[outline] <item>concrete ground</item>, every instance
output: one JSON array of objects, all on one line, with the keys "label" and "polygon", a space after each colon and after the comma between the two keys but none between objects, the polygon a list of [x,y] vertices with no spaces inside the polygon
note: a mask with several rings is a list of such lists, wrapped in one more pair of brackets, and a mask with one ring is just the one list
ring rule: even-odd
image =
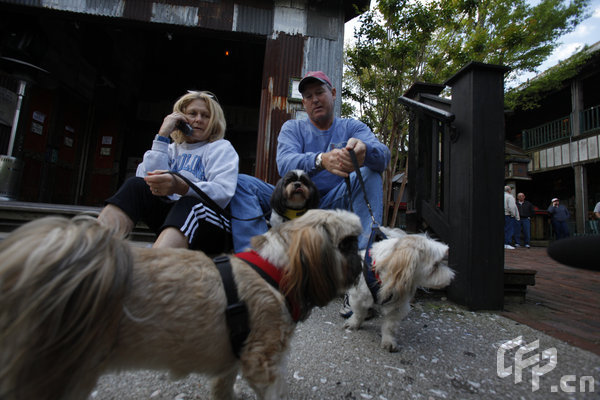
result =
[{"label": "concrete ground", "polygon": [[[315,309],[307,321],[298,324],[292,344],[287,380],[291,399],[372,399],[376,400],[413,399],[600,399],[600,356],[578,348],[493,312],[472,312],[442,299],[419,296],[403,325],[401,350],[396,353],[389,353],[379,347],[381,316],[366,322],[360,331],[352,332],[343,329],[343,320],[338,313],[341,302],[334,302],[325,308]],[[195,374],[178,381],[171,381],[165,371],[134,371],[103,375],[89,398],[94,400],[123,399],[137,400],[146,399],[183,400],[208,398],[207,378]],[[236,387],[239,399],[256,399],[255,395],[244,381],[239,377]],[[532,377],[536,371],[539,385],[536,389]],[[503,352],[499,350],[504,343],[513,344]],[[518,345],[517,338],[521,338],[521,344],[530,345],[528,350]],[[507,372],[505,377],[499,377],[499,369]]]}]

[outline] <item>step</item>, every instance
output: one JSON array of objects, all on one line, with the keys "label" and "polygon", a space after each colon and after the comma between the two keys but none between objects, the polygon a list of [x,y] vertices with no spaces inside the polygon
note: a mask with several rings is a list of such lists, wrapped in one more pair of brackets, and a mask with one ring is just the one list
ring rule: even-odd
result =
[{"label": "step", "polygon": [[[103,208],[97,207],[74,205],[12,201],[0,201],[0,232],[5,233],[11,232],[19,226],[32,220],[49,216],[62,216],[70,218],[77,215],[86,215],[97,216]],[[143,223],[138,223],[130,235],[131,241],[152,242],[155,240],[155,234]]]},{"label": "step", "polygon": [[504,269],[504,295],[505,301],[516,301],[523,304],[526,300],[527,286],[535,286],[535,276],[537,272],[536,270],[528,269],[521,269],[506,267]]}]

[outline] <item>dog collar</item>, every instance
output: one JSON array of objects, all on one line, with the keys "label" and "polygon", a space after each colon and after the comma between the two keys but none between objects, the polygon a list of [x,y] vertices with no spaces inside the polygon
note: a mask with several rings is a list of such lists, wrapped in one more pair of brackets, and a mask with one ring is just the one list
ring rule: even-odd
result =
[{"label": "dog collar", "polygon": [[[247,263],[272,286],[279,291],[280,289],[280,283],[282,279],[282,270],[278,268],[263,258],[255,251],[251,249],[251,251],[234,254],[235,256],[243,260]],[[299,321],[301,313],[298,304],[293,303],[286,297],[287,306],[295,322]]]},{"label": "dog collar", "polygon": [[297,210],[288,208],[283,215],[283,217],[288,218],[286,219],[291,220],[299,217],[305,214],[307,210],[305,209]]}]

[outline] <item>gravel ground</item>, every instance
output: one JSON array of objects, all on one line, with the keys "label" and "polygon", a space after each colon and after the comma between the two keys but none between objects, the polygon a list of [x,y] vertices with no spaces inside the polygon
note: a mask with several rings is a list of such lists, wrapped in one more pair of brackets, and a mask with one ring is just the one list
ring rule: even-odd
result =
[{"label": "gravel ground", "polygon": [[[298,325],[292,344],[287,380],[291,399],[372,399],[376,400],[413,399],[600,399],[600,357],[491,312],[472,312],[442,299],[419,299],[403,323],[402,346],[398,353],[389,353],[379,347],[381,318],[377,317],[365,323],[359,332],[343,330],[343,319],[337,315],[341,302],[334,302],[325,308],[315,309],[307,321]],[[167,372],[145,371],[133,371],[102,376],[90,397],[95,400],[126,399],[188,400],[208,398],[208,382],[205,376],[191,375],[183,380],[171,381]],[[522,368],[522,381],[515,383],[516,373],[500,379],[497,370],[497,353],[502,344],[520,336],[525,344],[533,344],[531,351],[521,351],[523,360],[531,359],[530,365]],[[238,378],[236,389],[239,399],[252,399],[256,398],[244,380]],[[515,356],[520,346],[516,346],[511,350],[507,350],[503,359],[505,368],[514,371]],[[555,367],[542,354],[542,350],[556,349]],[[532,370],[539,369],[539,389],[532,391]],[[588,380],[594,379],[593,393],[588,383],[583,392],[579,384]],[[567,386],[560,387],[561,377]]]}]

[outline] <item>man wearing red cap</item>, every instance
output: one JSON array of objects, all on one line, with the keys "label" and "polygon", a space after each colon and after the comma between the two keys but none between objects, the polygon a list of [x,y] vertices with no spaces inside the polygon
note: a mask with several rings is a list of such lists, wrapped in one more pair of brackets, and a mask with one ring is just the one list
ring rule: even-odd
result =
[{"label": "man wearing red cap", "polygon": [[[383,195],[382,174],[390,160],[390,152],[364,123],[354,119],[337,118],[334,114],[336,91],[327,75],[321,71],[309,71],[299,83],[299,89],[308,118],[304,120],[289,120],[284,123],[278,136],[277,159],[278,173],[283,177],[289,170],[298,169],[307,172],[319,190],[321,197],[319,208],[328,209],[351,209],[362,219],[363,233],[359,240],[359,246],[362,250],[367,246],[372,221],[348,150],[354,149],[365,185],[365,190],[375,218],[378,223],[382,223],[383,205]],[[231,201],[232,229],[235,251],[242,251],[249,247],[251,237],[265,232],[268,228],[264,218],[244,222],[240,219],[251,219],[270,210],[269,202],[273,186],[248,175],[240,174],[236,193]],[[344,179],[349,176],[351,187],[349,194]]]}]

